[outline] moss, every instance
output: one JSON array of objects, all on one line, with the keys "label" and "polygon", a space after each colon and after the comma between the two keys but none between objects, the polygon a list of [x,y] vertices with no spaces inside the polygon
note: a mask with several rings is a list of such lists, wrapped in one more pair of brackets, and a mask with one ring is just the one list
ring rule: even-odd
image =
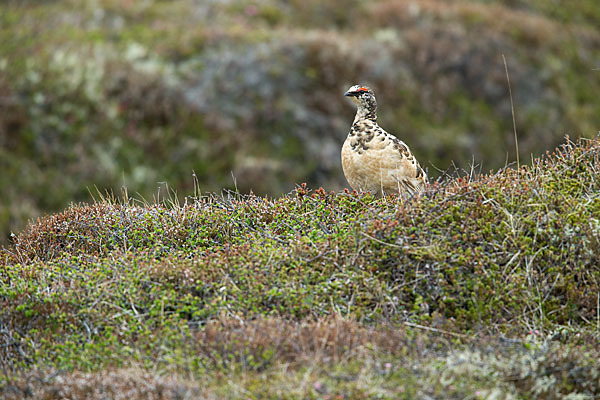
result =
[{"label": "moss", "polygon": [[[15,246],[4,251],[0,277],[1,316],[11,342],[2,363],[25,373],[36,366],[78,371],[131,367],[133,359],[149,368],[174,368],[199,377],[211,370],[252,379],[274,372],[282,363],[293,363],[299,374],[308,364],[294,361],[322,348],[309,333],[287,342],[287,334],[266,333],[335,318],[335,324],[351,324],[326,334],[334,353],[319,354],[319,362],[355,375],[354,366],[364,370],[382,393],[392,387],[377,378],[383,358],[399,364],[402,351],[417,351],[420,329],[458,340],[455,347],[441,342],[430,346],[443,349],[430,364],[417,364],[434,378],[442,367],[451,372],[427,390],[412,378],[413,370],[397,370],[401,377],[408,377],[406,392],[439,394],[447,390],[462,398],[473,389],[474,375],[479,393],[547,393],[549,397],[572,392],[597,393],[577,379],[562,374],[571,367],[557,370],[539,369],[535,378],[514,378],[515,360],[506,367],[489,360],[490,375],[452,364],[453,350],[468,349],[476,335],[511,337],[523,344],[534,331],[531,346],[546,346],[554,336],[562,341],[549,360],[560,354],[578,354],[573,362],[586,364],[581,339],[593,334],[597,323],[598,261],[597,184],[599,140],[568,142],[554,152],[518,170],[506,169],[490,175],[456,177],[434,185],[415,199],[376,198],[369,194],[314,192],[301,184],[292,194],[274,199],[229,192],[192,199],[181,205],[172,199],[155,205],[133,205],[131,200],[119,203],[106,200],[93,205],[75,205],[61,213],[41,218],[16,237]],[[369,395],[365,385],[321,382],[335,393]],[[265,326],[251,332],[262,339],[247,342],[247,323],[266,320]],[[374,347],[380,351],[367,360],[358,356],[359,349]],[[407,336],[395,336],[394,331],[406,326],[418,329]],[[466,358],[486,358],[478,346]],[[353,334],[339,343],[346,328]],[[550,391],[548,381],[563,383]],[[347,349],[357,351],[344,359]],[[565,338],[564,329],[576,332]]]}]

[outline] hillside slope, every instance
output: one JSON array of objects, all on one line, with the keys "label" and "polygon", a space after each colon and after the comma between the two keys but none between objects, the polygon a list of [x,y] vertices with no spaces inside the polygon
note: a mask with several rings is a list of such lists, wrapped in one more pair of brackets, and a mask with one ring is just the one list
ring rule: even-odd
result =
[{"label": "hillside slope", "polygon": [[280,199],[230,193],[154,205],[103,201],[96,204],[74,206],[61,213],[41,218],[16,237],[14,247],[3,251],[0,271],[1,393],[7,397],[32,393],[41,398],[101,398],[127,392],[127,398],[343,398],[539,398],[558,399],[577,392],[582,399],[600,395],[598,312],[600,237],[600,141],[596,139],[567,144],[518,171],[508,168],[491,175],[448,177],[435,184],[420,197],[409,200],[310,190],[304,185]]}]

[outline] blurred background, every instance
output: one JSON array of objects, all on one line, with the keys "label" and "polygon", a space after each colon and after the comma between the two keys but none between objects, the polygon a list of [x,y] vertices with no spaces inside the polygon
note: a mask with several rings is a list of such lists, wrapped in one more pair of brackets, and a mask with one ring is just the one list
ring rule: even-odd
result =
[{"label": "blurred background", "polygon": [[0,7],[0,245],[9,243],[10,232],[19,232],[29,219],[67,207],[71,202],[92,201],[90,192],[113,190],[118,196],[123,186],[151,201],[164,181],[182,197],[194,193],[194,170],[202,193],[229,188],[275,196],[291,191],[297,183],[307,182],[311,188],[342,189],[346,184],[340,165],[340,150],[356,109],[342,94],[351,84],[368,84],[375,90],[379,105],[379,124],[408,143],[433,179],[453,164],[468,169],[473,160],[486,173],[516,159],[510,102],[502,54],[506,57],[512,86],[522,163],[553,148],[567,135],[594,137],[600,127],[600,1],[594,0],[171,0],[2,0]]}]

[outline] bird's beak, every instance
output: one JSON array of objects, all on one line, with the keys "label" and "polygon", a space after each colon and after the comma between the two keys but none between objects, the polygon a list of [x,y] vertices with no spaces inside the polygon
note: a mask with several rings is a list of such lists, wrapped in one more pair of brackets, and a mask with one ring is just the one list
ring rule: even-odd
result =
[{"label": "bird's beak", "polygon": [[357,93],[356,92],[352,92],[348,91],[346,92],[345,92],[344,96],[357,96]]}]

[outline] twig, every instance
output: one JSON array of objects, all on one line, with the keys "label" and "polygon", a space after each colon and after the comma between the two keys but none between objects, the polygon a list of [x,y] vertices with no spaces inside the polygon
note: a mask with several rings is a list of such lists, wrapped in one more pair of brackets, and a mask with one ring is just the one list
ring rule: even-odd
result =
[{"label": "twig", "polygon": [[466,335],[453,332],[425,326],[412,323],[408,322],[404,322],[405,325],[416,328],[435,332],[445,334],[456,337],[464,338],[468,338],[468,336]]},{"label": "twig", "polygon": [[518,170],[520,169],[519,152],[516,125],[515,117],[514,106],[510,81],[507,64],[504,54],[502,54],[507,80],[509,92],[511,107],[514,134],[515,138],[516,153],[517,169]]}]

